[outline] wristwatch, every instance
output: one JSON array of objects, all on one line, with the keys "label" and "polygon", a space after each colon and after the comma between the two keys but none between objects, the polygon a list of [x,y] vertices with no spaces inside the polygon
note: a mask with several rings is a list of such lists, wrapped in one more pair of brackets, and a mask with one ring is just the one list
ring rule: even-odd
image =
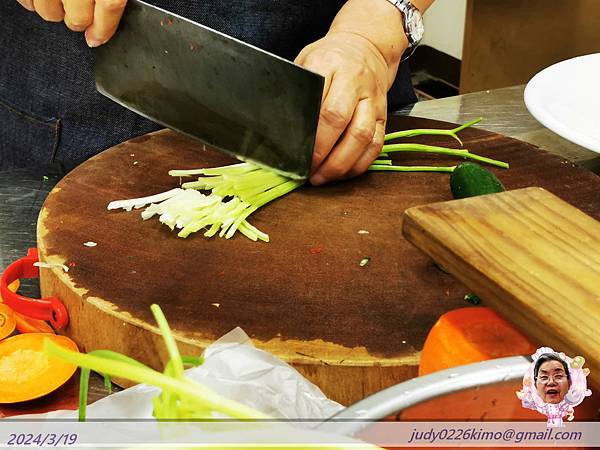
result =
[{"label": "wristwatch", "polygon": [[422,15],[418,9],[408,0],[387,0],[397,8],[401,12],[403,19],[403,25],[405,33],[408,39],[409,45],[407,49],[402,57],[401,62],[409,58],[423,38],[424,30]]}]

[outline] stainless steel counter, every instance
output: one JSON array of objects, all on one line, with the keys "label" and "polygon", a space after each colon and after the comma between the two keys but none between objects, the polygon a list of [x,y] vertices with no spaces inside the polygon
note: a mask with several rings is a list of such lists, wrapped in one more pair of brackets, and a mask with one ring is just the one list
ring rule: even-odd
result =
[{"label": "stainless steel counter", "polygon": [[600,173],[600,154],[591,151],[564,139],[543,126],[529,114],[523,99],[524,85],[462,95],[448,98],[425,101],[415,104],[412,109],[403,112],[408,115],[459,123],[463,123],[478,117],[484,118],[477,127],[509,136],[535,145],[547,151],[561,156],[596,173]]}]

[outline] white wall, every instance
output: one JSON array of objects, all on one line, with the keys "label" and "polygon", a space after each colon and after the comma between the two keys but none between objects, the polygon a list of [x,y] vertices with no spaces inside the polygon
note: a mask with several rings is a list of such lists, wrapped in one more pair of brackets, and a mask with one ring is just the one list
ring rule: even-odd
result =
[{"label": "white wall", "polygon": [[467,0],[436,0],[433,4],[427,11],[424,17],[425,33],[421,45],[427,45],[452,56],[458,59],[462,59],[462,51]]}]

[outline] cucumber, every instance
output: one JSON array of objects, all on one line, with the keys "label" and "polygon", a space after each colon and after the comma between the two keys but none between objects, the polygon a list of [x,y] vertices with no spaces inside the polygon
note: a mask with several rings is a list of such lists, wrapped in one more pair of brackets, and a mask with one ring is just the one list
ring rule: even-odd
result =
[{"label": "cucumber", "polygon": [[505,191],[504,186],[496,176],[481,166],[477,164],[469,162],[463,162],[457,166],[451,175],[450,180],[450,185],[452,193],[455,199],[458,199],[487,194],[495,193]]}]

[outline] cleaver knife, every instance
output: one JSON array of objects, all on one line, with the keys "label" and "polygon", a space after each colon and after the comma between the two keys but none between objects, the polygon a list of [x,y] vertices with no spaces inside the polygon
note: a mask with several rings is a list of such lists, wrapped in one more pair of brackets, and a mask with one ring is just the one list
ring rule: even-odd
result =
[{"label": "cleaver knife", "polygon": [[108,43],[95,49],[95,78],[98,91],[124,106],[147,118],[191,137],[242,160],[260,165],[292,178],[307,178],[310,172],[324,78],[291,62],[207,27],[138,0],[129,0],[117,32]]}]

